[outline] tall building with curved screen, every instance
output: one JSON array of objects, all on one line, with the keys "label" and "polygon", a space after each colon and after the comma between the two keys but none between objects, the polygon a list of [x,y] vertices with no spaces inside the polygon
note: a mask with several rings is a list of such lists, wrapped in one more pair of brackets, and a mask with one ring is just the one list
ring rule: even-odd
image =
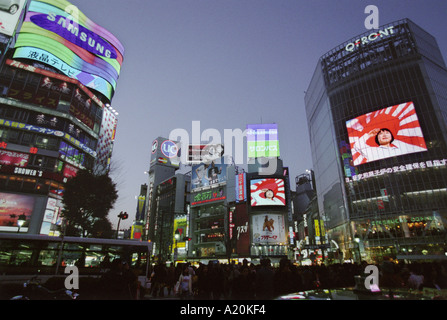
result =
[{"label": "tall building with curved screen", "polygon": [[378,262],[387,256],[409,261],[446,259],[447,189],[447,69],[435,38],[410,20],[404,19],[364,33],[345,42],[322,56],[319,60],[305,97],[306,111],[308,122],[319,209],[327,231],[327,241],[344,254],[329,255],[329,260],[335,256],[348,260]]},{"label": "tall building with curved screen", "polygon": [[[74,5],[64,0],[19,0],[20,7],[14,15],[15,19],[7,24],[9,32],[0,34],[1,51],[0,56],[0,232],[23,232],[56,235],[60,224],[61,201],[65,183],[81,169],[90,169],[97,173],[106,173],[109,169],[117,123],[117,113],[111,105],[123,61],[124,50],[122,44],[111,33],[88,18]],[[19,220],[24,221],[22,227],[18,228]]]}]

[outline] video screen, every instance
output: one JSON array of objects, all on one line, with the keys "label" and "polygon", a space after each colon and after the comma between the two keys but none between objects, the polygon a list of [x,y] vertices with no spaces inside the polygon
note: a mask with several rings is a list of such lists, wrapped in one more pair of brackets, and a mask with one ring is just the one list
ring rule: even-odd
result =
[{"label": "video screen", "polygon": [[263,179],[254,179],[250,181],[251,207],[260,206],[284,206],[286,205],[284,180],[276,178],[265,178]]},{"label": "video screen", "polygon": [[427,151],[426,145],[413,102],[408,102],[385,108],[369,113],[360,116],[346,122],[346,125],[352,154],[353,164],[355,166],[361,165],[370,162],[392,157],[413,153]]}]

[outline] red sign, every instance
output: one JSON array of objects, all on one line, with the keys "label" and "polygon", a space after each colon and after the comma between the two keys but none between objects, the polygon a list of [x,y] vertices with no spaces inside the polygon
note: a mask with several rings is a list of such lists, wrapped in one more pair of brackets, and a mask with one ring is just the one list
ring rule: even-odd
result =
[{"label": "red sign", "polygon": [[10,165],[20,167],[26,167],[28,163],[29,157],[29,155],[25,153],[18,152],[5,150],[0,150],[0,164],[3,165]]},{"label": "red sign", "polygon": [[63,171],[63,176],[68,178],[75,177],[77,175],[78,169],[68,164],[65,164]]}]

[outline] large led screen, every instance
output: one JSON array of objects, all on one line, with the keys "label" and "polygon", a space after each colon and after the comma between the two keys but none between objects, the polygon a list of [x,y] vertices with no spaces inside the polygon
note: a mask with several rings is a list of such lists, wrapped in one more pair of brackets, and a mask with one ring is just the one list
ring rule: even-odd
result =
[{"label": "large led screen", "polygon": [[279,149],[279,145],[277,125],[275,124],[256,124],[254,125],[247,125],[247,152],[249,158],[270,157],[280,157]]},{"label": "large led screen", "polygon": [[392,157],[418,152],[427,151],[426,145],[413,102],[407,102],[382,109],[362,115],[346,122],[347,130],[352,153],[353,163],[356,166],[370,162]]},{"label": "large led screen", "polygon": [[123,60],[124,49],[121,43],[109,32],[89,19],[75,6],[64,0],[32,0],[15,44],[16,49],[13,57],[31,59],[52,66],[71,78],[76,79],[87,87],[97,90],[110,99],[116,86],[116,82],[118,78]]},{"label": "large led screen", "polygon": [[250,181],[250,187],[251,205],[252,207],[261,206],[286,206],[285,191],[285,185],[283,179],[273,178],[265,178],[263,179],[254,179]]}]

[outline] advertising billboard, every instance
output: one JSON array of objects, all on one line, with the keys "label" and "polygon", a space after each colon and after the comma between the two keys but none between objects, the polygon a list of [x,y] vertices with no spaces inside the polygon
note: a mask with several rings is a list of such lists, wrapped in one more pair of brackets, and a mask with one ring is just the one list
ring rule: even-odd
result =
[{"label": "advertising billboard", "polygon": [[35,204],[35,199],[33,196],[23,195],[8,193],[0,193],[0,228],[3,230],[9,230],[7,229],[15,230],[17,229],[19,216],[23,214],[26,218],[26,221],[29,221],[33,211]]},{"label": "advertising billboard", "polygon": [[426,145],[413,102],[408,102],[396,105],[362,115],[346,122],[346,125],[352,154],[353,164],[355,166],[370,162],[392,157],[413,153],[427,151]]},{"label": "advertising billboard", "polygon": [[143,232],[143,225],[139,225],[134,224],[131,228],[131,239],[141,239]]},{"label": "advertising billboard", "polygon": [[29,59],[52,66],[71,78],[77,79],[84,85],[100,92],[110,99],[112,98],[123,60],[124,49],[121,43],[109,32],[89,19],[75,6],[64,0],[32,0],[30,4],[15,45],[16,50],[13,57]]},{"label": "advertising billboard", "polygon": [[181,150],[180,147],[180,143],[161,137],[159,137],[152,142],[151,151],[151,160],[150,165],[151,167],[156,164],[161,164],[178,168],[180,165],[180,154]]},{"label": "advertising billboard", "polygon": [[264,178],[262,179],[256,179],[250,180],[250,187],[251,205],[252,207],[263,206],[286,206],[286,201],[285,186],[284,179],[276,178]]},{"label": "advertising billboard", "polygon": [[113,149],[114,141],[115,134],[118,120],[116,114],[108,107],[104,108],[101,127],[99,134],[99,139],[96,152],[97,152],[96,167],[101,172],[105,172],[109,169],[110,165],[110,161]]},{"label": "advertising billboard", "polygon": [[225,182],[227,178],[227,174],[226,169],[227,165],[223,163],[216,163],[213,161],[210,163],[200,163],[202,164],[192,166],[191,179],[191,190],[195,190],[204,187],[211,187],[220,183]]},{"label": "advertising billboard", "polygon": [[26,167],[28,163],[29,159],[29,154],[20,152],[5,150],[0,150],[0,165],[10,165],[20,167]]},{"label": "advertising billboard", "polygon": [[[188,235],[188,221],[185,214],[181,216],[177,217],[174,218],[174,224],[172,237],[174,246],[172,247],[174,255],[176,254],[179,255],[185,255],[187,250],[187,243],[184,239],[189,236]],[[178,240],[175,239],[176,232],[178,235]]]},{"label": "advertising billboard", "polygon": [[26,1],[24,0],[0,0],[0,33],[8,36],[12,36],[15,31]]},{"label": "advertising billboard", "polygon": [[224,153],[224,146],[221,144],[202,144],[198,145],[189,145],[188,150],[188,159],[187,163],[190,164],[209,163],[218,159],[222,157]]},{"label": "advertising billboard", "polygon": [[251,226],[252,230],[252,244],[278,244],[286,242],[286,233],[284,217],[282,214],[264,213],[266,214],[259,214],[251,216],[252,222]]},{"label": "advertising billboard", "polygon": [[249,158],[268,157],[280,157],[279,149],[279,145],[277,124],[255,124],[253,125],[247,125],[247,153]]}]

